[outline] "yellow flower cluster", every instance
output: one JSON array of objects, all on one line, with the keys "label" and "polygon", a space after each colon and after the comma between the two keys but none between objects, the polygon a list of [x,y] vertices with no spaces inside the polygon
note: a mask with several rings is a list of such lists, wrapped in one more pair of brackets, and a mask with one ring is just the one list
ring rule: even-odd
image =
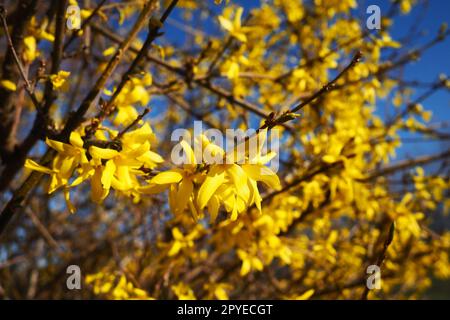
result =
[{"label": "yellow flower cluster", "polygon": [[52,83],[54,89],[58,90],[62,88],[70,74],[70,72],[62,70],[55,74],[50,75],[50,80]]},{"label": "yellow flower cluster", "polygon": [[[244,151],[237,155],[235,149],[227,153],[220,147],[203,136],[198,137],[197,141],[204,151],[203,155],[207,153],[218,160],[217,163],[205,164],[202,159],[198,159],[191,146],[184,139],[180,144],[188,161],[182,168],[177,168],[161,172],[148,181],[148,185],[139,189],[144,193],[157,193],[169,188],[169,203],[174,213],[181,213],[188,207],[195,219],[201,218],[203,209],[207,207],[213,222],[219,213],[219,209],[222,205],[230,215],[231,220],[236,220],[238,215],[254,204],[260,211],[262,199],[258,189],[258,182],[262,182],[271,188],[277,189],[281,188],[278,176],[269,168],[264,165],[276,155],[273,151],[261,156],[262,146],[265,142],[266,130],[262,130],[256,138],[258,142],[256,152],[249,152],[253,157],[246,157]],[[209,166],[207,170],[198,170],[205,165]],[[234,162],[229,159],[233,158]]]},{"label": "yellow flower cluster", "polygon": [[[256,151],[238,154],[235,149],[228,153],[210,141],[204,136],[199,137],[199,142],[206,152],[221,162],[206,164],[203,159],[197,159],[191,146],[184,140],[180,144],[188,160],[182,167],[160,172],[150,179],[146,185],[142,185],[140,181],[146,174],[146,169],[153,169],[164,161],[158,154],[149,149],[154,136],[150,126],[146,123],[141,128],[125,133],[119,138],[116,131],[102,127],[95,135],[96,139],[84,141],[81,132],[72,132],[68,143],[47,139],[46,144],[58,152],[50,168],[44,167],[28,158],[24,167],[51,175],[48,192],[52,193],[58,189],[63,188],[67,204],[71,212],[76,211],[70,201],[70,189],[87,180],[91,180],[91,197],[94,202],[101,203],[108,195],[111,188],[123,194],[131,196],[138,202],[141,194],[156,194],[169,189],[169,203],[174,214],[182,214],[187,207],[196,221],[203,216],[203,209],[207,207],[213,222],[216,218],[222,205],[230,215],[231,220],[236,220],[238,215],[254,205],[260,212],[262,199],[258,187],[258,181],[275,190],[281,188],[278,176],[269,168],[264,165],[276,155],[273,151],[262,156],[261,151],[265,140],[266,130],[262,130],[257,137]],[[234,163],[229,160],[236,156]],[[71,179],[76,171],[77,176]]]},{"label": "yellow flower cluster", "polygon": [[95,294],[108,299],[119,300],[128,300],[132,299],[145,300],[153,300],[153,298],[149,297],[146,291],[141,289],[134,286],[132,282],[127,279],[125,275],[118,275],[112,274],[108,272],[101,272],[94,274],[90,274],[85,277],[85,282],[92,287],[92,289]]}]

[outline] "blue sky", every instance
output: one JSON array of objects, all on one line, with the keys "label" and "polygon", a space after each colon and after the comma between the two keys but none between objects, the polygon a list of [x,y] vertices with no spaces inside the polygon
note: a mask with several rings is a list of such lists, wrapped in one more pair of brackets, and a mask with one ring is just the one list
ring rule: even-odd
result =
[{"label": "blue sky", "polygon": [[[395,39],[402,39],[414,26],[424,35],[413,40],[419,45],[427,42],[433,38],[443,22],[447,23],[450,28],[450,1],[436,0],[431,0],[427,2],[426,10],[414,9],[407,15],[396,18],[392,31],[392,37]],[[450,39],[447,38],[444,42],[440,43],[423,54],[419,61],[409,64],[405,69],[405,78],[412,80],[418,80],[424,82],[430,82],[435,81],[440,72],[450,76]],[[433,95],[423,103],[425,108],[433,111],[432,123],[445,121],[450,122],[450,95],[448,91],[441,90]],[[419,143],[416,142],[412,143],[405,143],[399,151],[397,155],[401,158],[443,151],[449,147],[449,142],[427,142]],[[387,11],[390,1],[382,0],[376,1],[358,1],[362,3],[378,4],[382,10],[382,14]],[[420,95],[424,91],[418,90],[414,96]],[[450,132],[450,127],[440,131]],[[403,137],[414,137],[414,135],[408,134]]]}]

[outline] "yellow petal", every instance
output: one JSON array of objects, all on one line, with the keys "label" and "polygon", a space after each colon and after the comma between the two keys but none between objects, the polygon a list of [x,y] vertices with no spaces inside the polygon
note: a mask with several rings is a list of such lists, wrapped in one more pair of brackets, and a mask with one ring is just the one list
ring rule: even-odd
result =
[{"label": "yellow petal", "polygon": [[251,269],[251,265],[249,259],[248,261],[247,259],[243,261],[242,264],[240,272],[241,277],[242,276],[244,276],[249,273]]},{"label": "yellow petal", "polygon": [[91,146],[89,149],[89,153],[93,158],[104,159],[111,159],[117,156],[119,153],[117,150],[111,149],[100,148],[95,146]]},{"label": "yellow petal", "polygon": [[55,150],[61,153],[65,153],[67,150],[66,145],[62,142],[54,140],[53,140],[46,138],[46,144]]},{"label": "yellow petal", "polygon": [[258,160],[258,164],[265,164],[267,163],[277,155],[277,153],[272,151],[263,156],[260,156]]},{"label": "yellow petal", "polygon": [[54,171],[41,165],[30,159],[26,159],[25,164],[24,166],[29,169],[40,172],[48,174],[50,174],[54,173]]},{"label": "yellow petal", "polygon": [[101,181],[102,173],[101,168],[96,168],[94,174],[91,179],[91,198],[93,202],[100,203],[105,199],[107,195],[109,190],[105,191],[103,188]]},{"label": "yellow petal", "polygon": [[127,150],[125,156],[129,158],[136,158],[141,156],[148,151],[150,147],[150,143],[148,142],[144,142],[146,143],[141,144],[134,148],[130,150]]},{"label": "yellow petal", "polygon": [[61,161],[60,163],[59,170],[61,177],[66,178],[64,179],[69,179],[73,172],[73,171],[78,164],[76,161],[77,160],[73,157],[67,157],[63,156],[65,157],[61,157]]},{"label": "yellow petal", "polygon": [[337,161],[338,159],[338,158],[332,155],[326,155],[322,157],[322,160],[325,162],[329,163],[333,163]]},{"label": "yellow petal", "polygon": [[139,193],[148,194],[155,194],[160,193],[166,190],[168,186],[169,185],[160,185],[153,184],[149,185],[143,186],[137,188],[137,190]]},{"label": "yellow petal", "polygon": [[224,183],[225,175],[223,171],[218,173],[206,177],[206,178],[199,190],[198,195],[198,204],[200,209],[203,209],[207,204],[210,199],[218,188]]},{"label": "yellow petal", "polygon": [[224,29],[228,31],[232,31],[233,30],[233,26],[230,20],[227,19],[222,16],[218,16],[219,22]]},{"label": "yellow petal", "polygon": [[263,270],[264,267],[260,259],[255,257],[253,258],[252,259],[252,265],[255,269],[260,271]]},{"label": "yellow petal", "polygon": [[183,139],[180,143],[180,144],[183,149],[186,156],[186,162],[185,164],[195,165],[197,163],[196,161],[194,152],[189,144],[184,140]]},{"label": "yellow petal", "polygon": [[76,186],[80,184],[94,174],[95,170],[92,168],[87,164],[81,166],[83,171],[82,174],[75,179],[73,181],[70,185],[72,187]]},{"label": "yellow petal", "polygon": [[208,210],[210,214],[210,221],[214,223],[217,218],[218,214],[220,205],[219,198],[216,196],[212,196],[209,202],[208,203]]},{"label": "yellow petal", "polygon": [[66,203],[68,209],[70,213],[74,214],[76,210],[72,203],[71,204],[70,197],[70,193],[68,188],[65,188],[64,191],[64,196]]},{"label": "yellow petal", "polygon": [[59,175],[54,174],[52,175],[51,176],[50,183],[48,189],[48,194],[50,194],[54,192],[59,188],[65,184],[67,182],[62,179],[61,179]]},{"label": "yellow petal", "polygon": [[308,300],[314,293],[315,292],[314,289],[311,289],[307,291],[301,295],[295,298],[297,300]]},{"label": "yellow petal", "polygon": [[127,186],[118,179],[113,175],[111,182],[111,187],[116,190],[124,191],[129,189],[129,187]]},{"label": "yellow petal", "polygon": [[80,134],[78,132],[74,131],[70,134],[70,143],[74,146],[80,148],[82,148],[84,143],[82,139]]},{"label": "yellow petal", "polygon": [[180,230],[178,229],[180,228],[174,227],[172,230],[172,234],[174,239],[178,240],[182,240],[184,237]]},{"label": "yellow petal", "polygon": [[178,213],[182,213],[184,210],[186,206],[193,191],[193,184],[191,180],[189,179],[183,179],[179,185],[179,188],[177,196],[177,201],[175,205],[176,211]]},{"label": "yellow petal", "polygon": [[156,163],[163,163],[164,161],[164,159],[158,154],[154,152],[150,151],[149,150],[146,154],[148,157],[148,159]]},{"label": "yellow petal", "polygon": [[227,77],[231,80],[238,78],[239,74],[239,65],[235,62],[231,62],[228,69],[227,73]]},{"label": "yellow petal", "polygon": [[261,165],[243,165],[242,167],[249,177],[254,180],[263,182],[264,183],[270,187],[276,190],[280,189],[281,187],[280,181],[278,177],[273,171],[266,167]]},{"label": "yellow petal", "polygon": [[247,38],[245,34],[241,33],[234,33],[233,35],[239,40],[242,42],[245,42],[243,43],[247,42]]},{"label": "yellow petal", "polygon": [[55,74],[50,75],[50,79],[54,88],[57,89],[61,88],[64,84],[65,83],[67,78],[70,74],[70,72],[62,70]]},{"label": "yellow petal", "polygon": [[111,46],[104,50],[102,54],[104,55],[102,56],[107,56],[111,55],[115,53],[116,49],[115,47]]},{"label": "yellow petal", "polygon": [[16,91],[17,89],[17,87],[15,83],[9,80],[5,79],[5,80],[0,81],[0,85],[4,88],[10,91]]},{"label": "yellow petal", "polygon": [[249,201],[248,205],[250,206],[250,205],[254,203],[260,213],[261,213],[261,206],[262,198],[259,192],[256,181],[252,179],[248,179],[250,192]]},{"label": "yellow petal", "polygon": [[240,166],[236,164],[232,164],[227,170],[227,172],[231,177],[231,179],[235,185],[237,190],[240,191],[245,188],[245,187],[247,183],[247,176],[245,172]]},{"label": "yellow petal", "polygon": [[109,160],[106,164],[104,169],[103,170],[101,180],[102,184],[104,189],[108,189],[110,188],[112,179],[114,174],[116,170],[116,166],[113,160]]},{"label": "yellow petal", "polygon": [[241,19],[243,12],[243,7],[239,7],[236,11],[236,13],[234,19],[234,26],[238,28],[240,28],[241,24]]},{"label": "yellow petal", "polygon": [[177,242],[174,242],[169,252],[168,251],[168,256],[173,256],[177,254],[180,250],[181,249],[181,245],[180,242],[176,241]]},{"label": "yellow petal", "polygon": [[128,132],[123,136],[123,140],[131,140],[135,143],[141,144],[146,142],[152,139],[154,135],[150,126],[148,123],[144,123],[141,127],[133,131],[129,132]]}]

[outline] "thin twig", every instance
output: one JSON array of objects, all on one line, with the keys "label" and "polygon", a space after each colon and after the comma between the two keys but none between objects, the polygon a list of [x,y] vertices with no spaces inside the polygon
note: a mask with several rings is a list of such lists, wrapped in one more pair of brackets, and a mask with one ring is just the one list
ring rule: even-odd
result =
[{"label": "thin twig", "polygon": [[374,172],[368,177],[362,181],[369,181],[381,176],[385,176],[396,173],[400,170],[404,170],[415,166],[422,165],[432,162],[444,159],[450,158],[450,149],[446,150],[446,151],[436,154],[419,157],[413,159],[400,161],[389,166],[380,169]]}]

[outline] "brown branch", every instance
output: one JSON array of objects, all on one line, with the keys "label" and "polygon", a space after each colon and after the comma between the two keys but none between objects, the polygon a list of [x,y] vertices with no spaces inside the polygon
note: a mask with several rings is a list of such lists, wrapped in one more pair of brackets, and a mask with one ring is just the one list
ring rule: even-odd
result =
[{"label": "brown branch", "polygon": [[432,162],[448,158],[450,157],[450,149],[438,154],[424,156],[413,159],[400,161],[394,164],[385,167],[372,173],[370,176],[362,181],[369,181],[377,178],[378,177],[393,174],[401,170],[407,169],[419,165],[423,165]]},{"label": "brown branch", "polygon": [[[16,212],[21,209],[29,193],[38,183],[42,179],[43,173],[33,171],[17,190],[14,193],[12,197],[0,214],[0,236],[1,236],[7,225]],[[52,160],[56,155],[56,151],[49,148],[42,158],[40,162],[43,166],[47,166]]]}]

